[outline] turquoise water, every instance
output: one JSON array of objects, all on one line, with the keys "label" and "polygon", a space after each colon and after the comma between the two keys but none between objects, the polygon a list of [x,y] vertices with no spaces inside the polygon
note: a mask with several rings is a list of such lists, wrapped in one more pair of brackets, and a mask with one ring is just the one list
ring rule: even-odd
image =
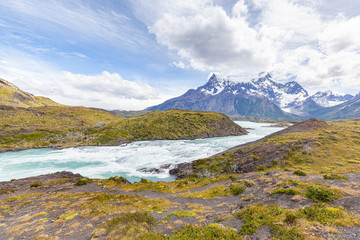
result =
[{"label": "turquoise water", "polygon": [[145,178],[154,181],[165,181],[174,180],[173,176],[170,176],[167,169],[160,173],[152,173],[141,171],[145,169],[158,168],[163,165],[168,164],[174,165],[179,163],[188,162],[198,159],[208,157],[232,147],[259,139],[267,135],[282,129],[277,127],[268,127],[272,124],[262,123],[257,123],[242,121],[235,122],[244,128],[251,128],[248,135],[191,140],[168,140],[146,141],[134,142],[126,145],[106,147],[93,147],[95,146],[71,148],[58,150],[50,149],[32,149],[16,152],[0,153],[0,181],[7,181],[11,179],[15,179],[62,171],[71,171],[75,173],[79,173],[84,176],[94,178],[106,178],[112,176],[124,176],[133,182]]}]

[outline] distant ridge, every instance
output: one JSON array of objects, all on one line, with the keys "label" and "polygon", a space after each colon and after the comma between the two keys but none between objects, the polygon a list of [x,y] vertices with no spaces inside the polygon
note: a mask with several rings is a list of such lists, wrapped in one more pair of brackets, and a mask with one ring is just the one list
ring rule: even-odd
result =
[{"label": "distant ridge", "polygon": [[25,108],[32,107],[55,106],[63,106],[60,104],[55,102],[48,98],[39,96],[35,96],[18,88],[18,87],[11,83],[5,80],[0,78],[0,105],[3,105],[15,107],[21,107]]},{"label": "distant ridge", "polygon": [[311,96],[311,99],[317,103],[318,104],[324,107],[330,107],[338,105],[351,100],[355,97],[354,96],[349,94],[341,94],[335,93],[329,90],[328,91],[322,92],[320,91]]},{"label": "distant ridge", "polygon": [[219,112],[233,116],[237,115],[254,117],[258,117],[266,119],[283,120],[299,120],[300,118],[293,113],[306,115],[307,111],[320,108],[322,108],[311,100],[307,92],[297,82],[291,82],[284,84],[274,81],[269,73],[262,73],[256,78],[244,82],[244,79],[213,73],[206,84],[196,89],[191,89],[181,96],[176,98],[171,99],[159,105],[147,108],[146,110],[165,110],[174,108],[183,109],[209,111]]},{"label": "distant ridge", "polygon": [[318,92],[311,96],[300,84],[295,81],[291,81],[286,83],[281,83],[277,81],[267,72],[262,72],[256,77],[251,79],[229,76],[218,73],[211,74],[206,84],[195,89],[191,89],[181,96],[170,99],[161,104],[147,108],[148,111],[156,110],[183,109],[218,112],[226,114],[230,116],[238,116],[251,117],[274,120],[284,120],[288,121],[306,119],[314,117],[324,120],[360,118],[360,105],[359,95],[355,96],[348,94],[340,94],[330,91]]},{"label": "distant ridge", "polygon": [[329,120],[346,119],[350,119],[359,118],[360,116],[360,95],[357,95],[357,96],[350,100],[341,104],[331,107],[327,108],[317,111],[315,111],[311,113],[313,116],[323,120]]}]

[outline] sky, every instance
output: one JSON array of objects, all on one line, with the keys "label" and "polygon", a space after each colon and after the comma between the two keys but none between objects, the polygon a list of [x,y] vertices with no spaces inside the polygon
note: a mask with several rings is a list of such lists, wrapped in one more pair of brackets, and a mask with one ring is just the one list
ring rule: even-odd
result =
[{"label": "sky", "polygon": [[348,0],[161,0],[45,0],[0,0],[0,77],[35,95],[45,96],[63,104],[126,110],[140,110],[159,103],[205,84],[210,73],[217,72],[251,79],[261,72],[268,72],[279,82],[295,80],[312,94],[320,90],[331,90],[341,93],[357,94],[360,90],[360,1]]}]

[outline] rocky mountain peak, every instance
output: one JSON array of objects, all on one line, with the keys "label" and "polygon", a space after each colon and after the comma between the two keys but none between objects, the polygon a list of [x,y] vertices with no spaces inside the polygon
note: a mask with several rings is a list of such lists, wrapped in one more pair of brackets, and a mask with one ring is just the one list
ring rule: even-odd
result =
[{"label": "rocky mountain peak", "polygon": [[355,97],[349,94],[343,94],[335,93],[329,90],[325,91],[319,91],[313,95],[312,94],[311,99],[321,106],[326,107],[330,107],[341,104],[354,98]]}]

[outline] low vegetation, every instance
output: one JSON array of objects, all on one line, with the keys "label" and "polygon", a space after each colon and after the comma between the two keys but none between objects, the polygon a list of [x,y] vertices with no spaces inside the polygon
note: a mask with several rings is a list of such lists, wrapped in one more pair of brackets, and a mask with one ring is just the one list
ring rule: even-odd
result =
[{"label": "low vegetation", "polygon": [[91,145],[116,145],[130,141],[143,140],[170,139],[189,139],[244,134],[247,132],[236,124],[231,121],[228,117],[222,114],[206,112],[196,112],[181,110],[173,110],[162,112],[157,111],[129,119],[124,119],[104,110],[81,107],[55,106],[40,107],[34,108],[22,108],[3,106],[0,112],[0,151],[14,150],[18,150],[30,148],[40,148],[49,147],[58,148]]},{"label": "low vegetation", "polygon": [[334,201],[335,200],[340,198],[341,194],[341,192],[337,190],[332,189],[327,187],[319,186],[308,186],[306,190],[305,196],[315,202],[322,202],[329,203]]},{"label": "low vegetation", "polygon": [[324,227],[327,226],[358,226],[360,220],[355,216],[350,214],[340,208],[334,207],[330,207],[324,204],[320,204],[295,210],[286,209],[282,208],[275,204],[253,204],[246,208],[241,210],[234,215],[245,222],[241,229],[241,233],[248,235],[252,235],[259,229],[267,225],[274,232],[276,239],[307,239],[309,232],[310,226],[315,226],[319,224]]},{"label": "low vegetation", "polygon": [[201,175],[215,176],[225,174],[243,173],[257,171],[282,170],[293,171],[294,175],[305,176],[309,173],[316,174],[325,174],[327,179],[346,180],[338,174],[360,172],[360,120],[342,120],[325,123],[319,127],[311,128],[308,131],[304,130],[280,134],[275,134],[261,141],[248,145],[240,146],[218,155],[209,158],[197,160],[190,165],[186,166],[186,170],[179,169],[177,175],[185,178],[194,174]]},{"label": "low vegetation", "polygon": [[[277,171],[269,173],[257,173],[226,175],[210,178],[195,178],[183,179],[170,182],[153,182],[146,180],[132,184],[122,177],[111,177],[103,180],[83,178],[75,174],[60,173],[6,182],[1,188],[12,190],[0,196],[0,218],[4,224],[0,223],[0,233],[10,237],[29,239],[50,239],[71,239],[80,236],[90,236],[94,239],[218,239],[248,239],[247,235],[254,235],[261,239],[308,239],[314,236],[319,238],[332,236],[336,237],[342,227],[360,226],[360,220],[353,208],[358,209],[357,199],[358,193],[356,188],[338,188],[344,181],[329,181],[337,186],[331,187],[321,175],[317,175],[316,179],[323,182],[314,182],[314,176],[298,176],[289,171]],[[355,201],[351,209],[340,205],[349,201]],[[29,189],[29,184],[41,183],[41,187]],[[21,187],[31,192],[22,195]],[[355,186],[354,180],[349,180],[350,186]]]},{"label": "low vegetation", "polygon": [[324,175],[324,179],[331,180],[348,180],[348,178],[344,176],[339,175],[331,173],[332,174],[326,175]]}]

